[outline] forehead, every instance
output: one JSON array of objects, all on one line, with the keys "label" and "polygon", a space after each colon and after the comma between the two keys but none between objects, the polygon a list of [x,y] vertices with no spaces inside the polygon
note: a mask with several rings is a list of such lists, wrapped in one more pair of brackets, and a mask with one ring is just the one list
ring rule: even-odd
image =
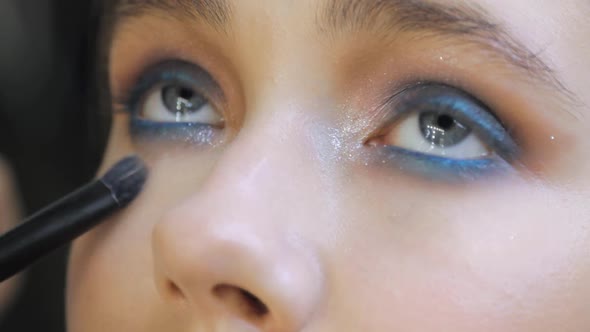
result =
[{"label": "forehead", "polygon": [[[299,1],[285,0],[258,0],[252,1],[216,0],[109,0],[108,8],[115,11],[118,16],[129,16],[156,10],[179,14],[197,15],[211,24],[220,25],[228,24],[233,17],[245,15],[255,9],[254,14],[269,16],[284,14],[291,15],[302,13],[313,13],[318,20],[334,18],[341,18],[354,19],[353,15],[361,14],[376,16],[384,10],[395,10],[402,13],[410,9],[414,10],[421,9],[425,19],[433,18],[428,15],[432,13],[431,9],[437,5],[441,8],[458,8],[476,10],[482,12],[486,11],[475,1],[462,1],[452,0],[448,1],[428,0],[303,0]],[[344,20],[332,20],[336,21],[346,21]]]},{"label": "forehead", "polygon": [[[424,20],[433,19],[432,14],[437,14],[438,9],[449,9],[450,14],[457,10],[475,12],[490,17],[511,22],[520,21],[536,14],[540,14],[547,19],[571,18],[576,11],[584,16],[590,12],[590,2],[583,0],[545,1],[525,0],[372,0],[238,0],[106,0],[101,2],[111,11],[115,12],[120,16],[132,15],[152,10],[160,10],[176,14],[197,15],[213,24],[222,25],[227,24],[232,18],[253,13],[257,15],[271,16],[280,13],[289,15],[302,12],[311,13],[313,17],[321,19],[338,17],[351,19],[360,12],[377,16],[380,12],[394,10],[402,14],[410,10],[415,11],[420,8]],[[565,24],[569,22],[565,20],[559,23]]]},{"label": "forehead", "polygon": [[[579,0],[568,0],[558,3],[537,3],[532,8],[530,0],[325,0],[239,0],[108,0],[112,21],[110,25],[116,33],[117,24],[152,13],[185,18],[190,22],[203,23],[226,35],[236,31],[250,30],[253,26],[250,22],[272,21],[271,26],[282,26],[286,29],[314,29],[316,34],[327,36],[346,36],[360,30],[365,30],[392,35],[402,32],[415,32],[430,36],[459,39],[473,43],[521,70],[525,74],[551,86],[554,90],[563,92],[565,99],[575,98],[552,67],[552,61],[546,61],[539,55],[545,51],[547,33],[539,33],[540,28],[547,30],[552,28],[548,24],[538,25],[539,16],[555,24],[549,17],[566,3],[575,3]],[[539,13],[532,15],[536,9]]]}]

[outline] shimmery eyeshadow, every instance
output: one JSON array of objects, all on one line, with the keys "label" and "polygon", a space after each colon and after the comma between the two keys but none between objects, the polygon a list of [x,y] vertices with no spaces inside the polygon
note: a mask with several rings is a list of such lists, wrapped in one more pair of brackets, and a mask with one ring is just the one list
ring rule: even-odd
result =
[{"label": "shimmery eyeshadow", "polygon": [[161,140],[193,144],[212,144],[219,129],[206,124],[187,122],[168,122],[154,121],[142,118],[140,114],[146,95],[159,86],[174,84],[189,86],[210,100],[215,99],[222,102],[224,98],[222,90],[209,73],[194,64],[181,61],[167,61],[156,65],[149,69],[142,75],[129,95],[129,99],[124,103],[131,116],[130,125],[131,136],[136,140],[147,141]]},{"label": "shimmery eyeshadow", "polygon": [[392,146],[382,146],[378,148],[378,159],[381,164],[396,168],[400,171],[427,178],[431,180],[447,182],[470,181],[481,179],[496,174],[509,173],[512,169],[511,165],[500,158],[470,159],[459,160],[424,154]]},{"label": "shimmery eyeshadow", "polygon": [[409,114],[425,112],[438,112],[446,114],[456,119],[469,127],[472,132],[494,152],[489,157],[474,159],[453,159],[409,150],[394,146],[378,146],[378,157],[382,164],[387,164],[406,172],[437,180],[451,181],[464,180],[473,180],[489,175],[508,172],[512,169],[510,163],[518,159],[520,152],[519,147],[497,117],[481,102],[464,92],[446,85],[431,83],[426,84],[422,83],[406,90],[390,99],[384,106],[391,110],[392,116],[388,122],[390,126]]},{"label": "shimmery eyeshadow", "polygon": [[130,130],[131,134],[135,139],[139,139],[144,141],[155,140],[162,140],[193,144],[205,144],[212,145],[214,141],[216,133],[216,129],[208,125],[195,123],[161,123],[147,120],[137,119],[132,119],[130,126]]}]

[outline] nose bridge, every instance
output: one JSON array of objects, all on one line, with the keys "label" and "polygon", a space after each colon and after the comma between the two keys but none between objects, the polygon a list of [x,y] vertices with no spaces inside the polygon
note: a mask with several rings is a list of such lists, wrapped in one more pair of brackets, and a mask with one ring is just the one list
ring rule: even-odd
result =
[{"label": "nose bridge", "polygon": [[263,211],[258,211],[259,217],[263,217],[264,211],[275,212],[268,209],[271,205],[282,205],[283,217],[291,215],[294,209],[313,193],[307,192],[310,184],[317,183],[319,162],[315,157],[314,136],[306,126],[304,117],[294,113],[288,114],[272,111],[267,112],[261,111],[246,124],[241,132],[221,158],[204,185],[203,191],[210,192],[216,192],[231,200],[236,205],[245,204],[250,207],[261,207]]},{"label": "nose bridge", "polygon": [[211,173],[200,188],[195,188],[195,194],[179,206],[165,214],[154,230],[153,245],[158,290],[168,299],[182,298],[216,314],[209,315],[221,320],[228,315],[256,326],[262,331],[296,331],[302,326],[320,301],[323,280],[321,262],[312,242],[308,241],[299,226],[310,221],[303,208],[310,195],[304,191],[304,184],[313,180],[315,167],[297,130],[297,119],[289,121],[271,116],[263,118],[269,121],[248,125],[224,153]]}]

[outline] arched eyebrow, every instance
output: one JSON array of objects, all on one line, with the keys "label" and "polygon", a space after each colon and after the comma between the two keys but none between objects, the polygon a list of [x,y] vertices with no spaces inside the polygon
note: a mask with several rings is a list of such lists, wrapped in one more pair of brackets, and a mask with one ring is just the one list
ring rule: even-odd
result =
[{"label": "arched eyebrow", "polygon": [[163,11],[172,14],[178,14],[186,16],[195,16],[209,25],[219,30],[227,30],[230,24],[231,12],[231,6],[227,0],[119,0],[115,0],[114,12],[115,16],[115,23],[130,17],[139,16],[150,11]]},{"label": "arched eyebrow", "polygon": [[[485,10],[474,3],[464,2],[457,4],[437,2],[430,0],[321,0],[319,4],[315,23],[318,33],[322,36],[332,37],[362,30],[386,31],[392,35],[399,32],[418,33],[428,37],[442,37],[450,41],[471,42],[478,47],[486,50],[490,55],[507,63],[513,67],[522,71],[526,78],[556,91],[561,98],[573,104],[579,104],[580,99],[571,92],[550,65],[540,57],[542,50],[533,51],[513,36],[500,24],[495,22]],[[129,17],[139,16],[149,11],[163,11],[170,14],[196,17],[217,30],[227,32],[231,30],[231,0],[115,0],[114,24]]]},{"label": "arched eyebrow", "polygon": [[556,72],[541,56],[543,50],[532,51],[523,43],[509,33],[502,24],[498,23],[481,7],[473,1],[455,2],[438,2],[430,0],[327,0],[317,13],[316,24],[319,34],[333,38],[356,31],[385,31],[389,34],[404,33],[419,33],[424,37],[444,38],[450,41],[471,42],[479,48],[486,50],[489,55],[501,60],[522,72],[526,78],[555,90],[563,99],[573,104],[579,104],[579,98],[569,89]]}]

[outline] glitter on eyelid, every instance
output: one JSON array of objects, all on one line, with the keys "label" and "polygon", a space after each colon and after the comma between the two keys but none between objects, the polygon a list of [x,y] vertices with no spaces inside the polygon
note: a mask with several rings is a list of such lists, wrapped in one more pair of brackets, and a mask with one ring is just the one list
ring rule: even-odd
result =
[{"label": "glitter on eyelid", "polygon": [[[488,153],[484,154],[474,153],[473,149],[465,150],[465,146],[448,145],[449,149],[457,148],[463,155],[456,151],[453,155],[438,150],[435,154],[432,150],[424,151],[420,139],[401,142],[382,141],[388,137],[383,131],[374,141],[368,141],[369,145],[374,147],[379,157],[374,161],[389,165],[399,171],[442,182],[457,182],[472,181],[501,174],[506,175],[513,171],[512,163],[516,162],[520,154],[520,148],[512,138],[499,119],[493,114],[491,110],[478,100],[465,92],[449,86],[433,83],[426,84],[422,83],[394,95],[383,108],[390,111],[390,118],[383,127],[388,135],[392,129],[409,128],[406,136],[412,138],[416,135],[428,139],[423,131],[413,130],[409,121],[422,115],[431,113],[435,115],[441,114],[453,119],[470,131],[468,135],[471,139],[469,147],[476,148],[475,152],[482,150],[479,146],[483,146]],[[440,145],[439,150],[448,148]],[[416,120],[416,127],[420,123]]]}]

